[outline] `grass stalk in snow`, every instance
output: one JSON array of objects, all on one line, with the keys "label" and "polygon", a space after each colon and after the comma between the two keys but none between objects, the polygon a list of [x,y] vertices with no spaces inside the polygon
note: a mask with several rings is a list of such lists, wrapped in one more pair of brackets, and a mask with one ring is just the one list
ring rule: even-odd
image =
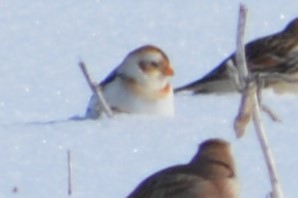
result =
[{"label": "grass stalk in snow", "polygon": [[113,115],[113,114],[103,95],[102,93],[101,86],[97,86],[96,84],[92,82],[89,74],[88,74],[86,66],[84,62],[80,61],[79,64],[80,67],[87,81],[89,86],[93,93],[95,95],[102,105],[103,107],[103,109],[106,115],[111,118]]},{"label": "grass stalk in snow", "polygon": [[67,150],[67,159],[68,175],[68,195],[71,196],[72,192],[72,176],[71,161],[71,155],[70,150]]},{"label": "grass stalk in snow", "polygon": [[242,89],[242,96],[240,108],[239,113],[236,118],[234,124],[237,136],[239,138],[243,135],[246,127],[249,122],[252,118],[254,124],[258,139],[261,145],[262,150],[264,155],[267,167],[269,172],[270,180],[272,187],[272,192],[270,193],[270,197],[275,198],[282,198],[283,196],[282,190],[277,176],[277,172],[275,166],[272,153],[269,147],[268,140],[265,134],[265,131],[261,121],[260,109],[259,102],[257,94],[257,85],[254,79],[251,77],[246,64],[244,42],[244,36],[246,20],[247,10],[245,6],[241,3],[240,7],[238,24],[237,35],[236,61],[239,74],[238,78]]}]

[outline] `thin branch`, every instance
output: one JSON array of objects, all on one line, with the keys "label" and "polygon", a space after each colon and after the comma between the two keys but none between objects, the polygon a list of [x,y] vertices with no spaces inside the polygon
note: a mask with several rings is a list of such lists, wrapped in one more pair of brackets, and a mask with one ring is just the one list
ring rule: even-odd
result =
[{"label": "thin branch", "polygon": [[273,156],[269,147],[267,137],[266,137],[264,128],[261,121],[259,102],[258,100],[256,83],[250,76],[249,72],[246,65],[244,42],[244,36],[245,26],[247,11],[246,7],[242,4],[240,4],[239,19],[238,25],[237,40],[237,47],[236,58],[239,74],[240,79],[243,87],[244,87],[242,95],[242,100],[249,100],[250,102],[243,104],[249,104],[249,107],[240,107],[240,111],[242,109],[252,108],[252,110],[248,112],[251,114],[255,128],[264,156],[269,173],[270,179],[272,186],[272,191],[271,196],[274,198],[283,198],[282,190],[278,179],[274,161]]},{"label": "thin branch", "polygon": [[265,82],[266,80],[259,75],[258,74],[255,78],[255,80],[257,84],[257,92],[256,92],[258,100],[259,106],[260,106],[262,111],[266,113],[271,119],[272,120],[276,122],[281,122],[281,119],[268,107],[266,106],[268,105],[263,104],[262,99],[262,90],[265,86]]},{"label": "thin branch", "polygon": [[246,61],[244,43],[244,37],[246,20],[247,12],[246,8],[241,4],[240,7],[236,42],[237,43],[235,55],[237,72],[233,74],[238,76],[233,78],[238,80],[234,83],[237,83],[239,88],[242,93],[241,97],[241,101],[238,113],[234,122],[234,128],[236,133],[237,139],[243,136],[245,132],[246,128],[248,124],[251,120],[254,103],[252,95],[256,92],[256,86],[254,82],[250,76],[249,72],[247,68]]},{"label": "thin branch", "polygon": [[269,116],[272,121],[278,122],[282,122],[282,120],[270,109],[267,105],[263,104],[261,104],[261,110],[267,114]]},{"label": "thin branch", "polygon": [[67,150],[67,159],[68,175],[68,195],[71,196],[72,192],[72,176],[71,161],[71,155],[70,150]]},{"label": "thin branch", "polygon": [[232,60],[228,60],[227,65],[228,75],[229,77],[232,81],[237,89],[237,91],[242,92],[243,88],[240,81],[239,77],[239,73],[238,69],[235,64],[234,64]]},{"label": "thin branch", "polygon": [[246,62],[245,51],[245,47],[244,40],[246,21],[247,15],[247,11],[246,7],[242,4],[240,4],[239,17],[238,21],[238,25],[236,43],[236,54],[235,52],[237,66],[240,82],[241,83],[243,88],[247,85],[246,81],[249,77],[249,73]]},{"label": "thin branch", "polygon": [[239,110],[234,122],[234,129],[236,133],[236,137],[239,138],[241,138],[244,134],[247,126],[250,122],[253,114],[254,106],[254,101],[252,95],[253,97],[256,88],[255,84],[251,83],[242,91],[242,92],[240,105]]},{"label": "thin branch", "polygon": [[[269,146],[268,139],[265,134],[265,130],[261,122],[260,112],[258,103],[257,105],[256,103],[255,108],[253,115],[253,121],[257,134],[265,159],[269,174],[270,180],[272,187],[271,198],[282,198],[284,197],[282,191],[283,193],[277,174],[277,169],[276,169],[274,160],[272,152]],[[257,101],[256,94],[254,94],[255,98],[256,102]]]},{"label": "thin branch", "polygon": [[110,118],[114,115],[113,114],[103,95],[102,93],[101,86],[98,86],[93,83],[92,82],[89,74],[88,74],[86,66],[84,62],[80,61],[79,64],[80,67],[86,79],[91,90],[101,104],[106,115]]}]

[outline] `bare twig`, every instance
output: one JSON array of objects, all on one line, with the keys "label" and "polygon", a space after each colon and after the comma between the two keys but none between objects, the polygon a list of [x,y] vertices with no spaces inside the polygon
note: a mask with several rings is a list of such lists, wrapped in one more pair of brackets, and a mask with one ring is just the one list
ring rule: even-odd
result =
[{"label": "bare twig", "polygon": [[70,150],[67,150],[67,159],[68,175],[68,195],[71,196],[72,192],[72,176],[71,161],[71,155]]},{"label": "bare twig", "polygon": [[234,123],[234,127],[237,137],[239,138],[243,136],[246,128],[251,119],[252,116],[254,103],[252,95],[256,92],[256,86],[254,82],[250,76],[246,63],[244,43],[244,38],[247,9],[242,5],[240,5],[240,8],[238,24],[238,29],[236,42],[237,44],[236,49],[235,56],[237,67],[237,77],[234,78],[238,80],[236,82],[242,93],[240,107]]},{"label": "bare twig", "polygon": [[232,60],[228,60],[227,64],[227,68],[229,77],[232,81],[237,89],[237,91],[242,92],[243,88],[240,81],[239,76],[239,72],[236,65],[234,64]]},{"label": "bare twig", "polygon": [[239,109],[238,114],[235,119],[234,124],[234,128],[236,133],[236,137],[239,138],[241,138],[244,134],[247,126],[251,120],[253,113],[254,106],[253,93],[255,92],[255,88],[254,84],[251,84],[245,88],[242,93],[240,106]]},{"label": "bare twig", "polygon": [[236,54],[235,52],[237,66],[240,82],[241,83],[243,88],[247,85],[246,81],[249,77],[249,72],[246,63],[244,38],[246,21],[247,15],[247,11],[246,7],[242,4],[240,4],[239,18],[238,21],[238,29],[236,41]]},{"label": "bare twig", "polygon": [[[280,183],[277,175],[277,171],[275,165],[272,152],[269,146],[268,140],[265,134],[265,131],[263,126],[260,120],[261,120],[259,108],[259,107],[258,103],[257,105],[256,103],[255,108],[253,115],[253,121],[257,134],[265,159],[269,174],[270,180],[272,187],[271,197],[274,198],[283,198],[283,195]],[[257,100],[257,98],[254,99]]]},{"label": "bare twig", "polygon": [[266,113],[271,119],[272,120],[276,122],[281,122],[281,119],[268,107],[266,106],[268,105],[263,104],[262,99],[262,90],[264,87],[265,79],[263,79],[259,76],[261,75],[257,75],[257,77],[255,77],[255,78],[257,85],[257,92],[256,92],[258,100],[259,106],[260,106],[262,111]]},{"label": "bare twig", "polygon": [[[248,105],[248,107],[240,107],[240,110],[250,108],[253,110],[249,111],[243,111],[249,114],[253,119],[253,121],[255,128],[264,156],[269,173],[270,179],[272,185],[272,189],[271,196],[274,198],[283,198],[281,187],[278,179],[276,170],[275,165],[271,151],[269,147],[267,138],[265,134],[264,128],[261,122],[260,110],[258,98],[257,93],[257,88],[254,80],[250,76],[249,72],[247,68],[245,58],[244,37],[245,23],[246,19],[247,11],[246,7],[240,3],[239,21],[238,25],[237,40],[237,48],[236,57],[239,74],[239,78],[244,88],[242,94],[242,101],[247,100],[251,102],[245,102],[240,105]],[[248,122],[246,122],[244,128],[245,128]],[[246,113],[242,115],[247,116]],[[237,122],[237,118],[235,122]]]},{"label": "bare twig", "polygon": [[86,64],[85,66],[84,62],[80,61],[79,64],[80,67],[86,79],[91,90],[101,104],[105,113],[108,117],[112,117],[113,115],[113,114],[103,95],[102,93],[101,86],[97,86],[96,84],[92,83],[91,79],[87,71]]},{"label": "bare twig", "polygon": [[269,107],[264,104],[261,104],[261,110],[267,114],[271,119],[272,120],[276,122],[281,122],[281,120]]}]

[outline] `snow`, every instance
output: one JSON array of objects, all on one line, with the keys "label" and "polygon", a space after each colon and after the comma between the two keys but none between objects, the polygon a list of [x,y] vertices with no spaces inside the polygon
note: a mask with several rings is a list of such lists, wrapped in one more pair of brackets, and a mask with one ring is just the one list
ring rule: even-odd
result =
[{"label": "snow", "polygon": [[[123,197],[132,191],[141,180],[160,169],[177,164],[188,162],[196,151],[199,143],[210,137],[221,137],[232,143],[241,185],[241,197],[264,197],[270,190],[270,185],[262,154],[251,125],[243,139],[236,140],[231,124],[238,110],[239,96],[235,94],[220,96],[211,95],[194,97],[186,95],[180,95],[175,98],[176,116],[171,118],[143,116],[121,115],[111,119],[106,118],[96,121],[66,121],[70,116],[83,115],[91,93],[78,66],[79,59],[85,60],[93,80],[100,81],[120,62],[128,52],[144,44],[153,44],[159,46],[168,54],[176,71],[172,84],[177,86],[198,78],[209,71],[235,49],[235,35],[238,11],[238,1],[233,0],[201,1],[184,1],[174,0],[170,2],[154,0],[142,1],[91,0],[87,1],[73,0],[55,1],[43,0],[5,0],[0,2],[0,32],[1,62],[0,71],[2,75],[0,79],[0,197],[67,197],[67,150],[71,151],[72,179],[72,197],[100,197],[104,198]],[[295,113],[298,109],[297,96],[289,94],[280,96],[266,90],[264,100],[282,119],[282,123],[274,123],[263,114],[263,120],[286,198],[294,198],[298,191],[294,179],[298,177],[298,161],[295,146],[298,142],[297,123]],[[249,18],[246,39],[250,40],[279,31],[297,14],[297,3],[289,0],[261,1],[243,1],[249,8]]]}]

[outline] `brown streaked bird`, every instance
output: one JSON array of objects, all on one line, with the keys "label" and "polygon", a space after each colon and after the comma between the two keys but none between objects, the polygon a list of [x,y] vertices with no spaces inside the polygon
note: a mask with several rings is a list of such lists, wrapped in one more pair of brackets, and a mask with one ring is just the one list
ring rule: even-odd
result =
[{"label": "brown streaked bird", "polygon": [[[115,112],[119,112],[141,114],[146,114],[168,116],[174,115],[174,111],[173,90],[169,80],[174,75],[174,71],[166,54],[158,47],[151,45],[145,45],[134,50],[127,55],[119,66],[110,73],[98,86],[102,88],[103,95],[110,108]],[[103,108],[97,98],[93,95],[90,100],[86,112],[86,118],[96,119],[102,114]]]},{"label": "brown streaked bird", "polygon": [[221,139],[210,139],[205,141],[199,146],[199,150],[188,164],[174,166],[160,171],[147,178],[142,182],[137,187],[127,198],[235,198],[239,197],[239,185],[235,170],[234,160],[231,151],[229,143]]},{"label": "brown streaked bird", "polygon": [[[245,47],[247,64],[249,71],[255,76],[258,74],[262,75],[275,74],[286,74],[289,78],[298,79],[298,18],[294,18],[281,32],[249,42]],[[175,89],[175,93],[183,91],[189,91],[195,94],[208,93],[228,93],[237,91],[237,87],[230,77],[228,70],[228,64],[231,60],[234,66],[235,64],[235,54],[233,54],[227,58],[214,69],[206,75],[195,81]],[[271,88],[277,93],[291,92],[298,93],[298,84],[292,82],[290,83],[283,80],[271,79],[264,82],[264,87]]]}]

